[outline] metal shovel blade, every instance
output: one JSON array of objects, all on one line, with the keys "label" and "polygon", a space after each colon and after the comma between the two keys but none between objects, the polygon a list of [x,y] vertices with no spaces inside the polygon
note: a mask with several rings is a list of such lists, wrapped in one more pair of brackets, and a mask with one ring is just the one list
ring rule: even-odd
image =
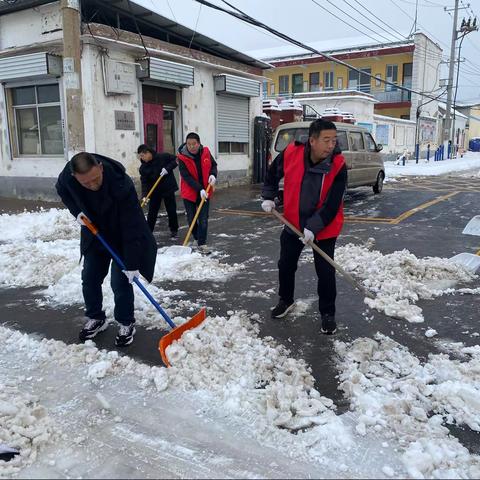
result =
[{"label": "metal shovel blade", "polygon": [[472,218],[467,224],[462,233],[465,234],[469,235],[480,236],[480,215],[477,215]]},{"label": "metal shovel blade", "polygon": [[469,253],[464,252],[456,255],[448,260],[457,264],[461,265],[471,272],[475,274],[480,267],[480,256],[475,254]]},{"label": "metal shovel blade", "polygon": [[192,252],[192,248],[190,247],[178,245],[174,245],[166,248],[166,249],[163,253],[168,255],[171,256],[178,257],[186,255],[190,255]]},{"label": "metal shovel blade", "polygon": [[206,308],[204,307],[185,323],[177,327],[162,337],[159,342],[158,348],[165,366],[169,367],[170,365],[166,352],[167,347],[180,338],[185,331],[195,328],[201,324],[205,320],[206,316]]}]

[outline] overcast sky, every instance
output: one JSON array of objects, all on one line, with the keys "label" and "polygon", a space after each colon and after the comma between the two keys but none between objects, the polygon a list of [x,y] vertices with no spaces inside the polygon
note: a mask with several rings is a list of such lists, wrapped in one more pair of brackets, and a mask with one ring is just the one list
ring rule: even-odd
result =
[{"label": "overcast sky", "polygon": [[[327,41],[335,46],[335,39],[365,35],[367,41],[387,42],[385,37],[398,40],[410,33],[414,23],[416,0],[228,0],[228,2],[258,20],[304,43]],[[246,53],[289,44],[258,28],[250,26],[224,13],[215,11],[192,0],[135,0],[133,1],[234,48]],[[449,59],[453,19],[453,13],[444,12],[444,7],[453,8],[454,0],[443,3],[439,0],[418,0],[418,16],[417,29],[423,32],[440,45],[443,50],[444,59]],[[468,102],[480,101],[480,31],[469,33],[463,42],[461,53],[461,58],[466,60],[460,66],[460,76],[457,100]],[[459,26],[463,17],[472,16],[472,12],[480,16],[480,0],[460,0],[460,6],[465,7],[470,3],[470,7],[459,11]],[[220,0],[208,0],[227,9],[229,7]],[[442,79],[448,76],[447,67],[443,66]],[[368,13],[362,6],[367,8],[377,19]],[[371,18],[375,24],[366,19]]]}]

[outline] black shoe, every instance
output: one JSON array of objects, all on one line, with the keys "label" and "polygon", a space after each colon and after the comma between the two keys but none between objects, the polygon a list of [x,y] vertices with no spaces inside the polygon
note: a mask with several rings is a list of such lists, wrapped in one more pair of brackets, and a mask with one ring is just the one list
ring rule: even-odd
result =
[{"label": "black shoe", "polygon": [[336,331],[337,327],[334,315],[326,314],[321,316],[322,320],[322,324],[321,331],[324,334],[329,335],[333,335]]},{"label": "black shoe", "polygon": [[280,299],[278,304],[271,310],[271,317],[274,318],[282,318],[287,315],[290,310],[294,307],[294,301],[290,304],[288,304],[281,299]]},{"label": "black shoe", "polygon": [[88,339],[93,338],[99,333],[107,329],[108,325],[106,319],[93,319],[87,318],[87,321],[84,327],[79,334],[79,338],[82,343]]},{"label": "black shoe", "polygon": [[170,235],[170,237],[173,241],[174,240],[178,239],[178,231],[172,231]]},{"label": "black shoe", "polygon": [[134,324],[132,324],[125,326],[121,325],[118,333],[116,337],[116,346],[122,347],[130,345],[133,341],[133,338],[136,332]]}]

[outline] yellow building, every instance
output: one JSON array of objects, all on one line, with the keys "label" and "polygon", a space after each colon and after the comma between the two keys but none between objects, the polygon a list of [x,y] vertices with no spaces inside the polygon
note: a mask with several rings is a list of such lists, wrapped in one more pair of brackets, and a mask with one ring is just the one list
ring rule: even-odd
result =
[{"label": "yellow building", "polygon": [[[438,87],[440,74],[439,73],[442,51],[439,46],[422,33],[416,33],[413,39],[395,43],[355,46],[327,51],[322,51],[359,69],[361,73],[329,60],[322,56],[311,54],[264,56],[260,57],[275,67],[271,69],[263,72],[268,79],[264,84],[264,98],[293,97],[297,94],[306,92],[358,90],[372,95],[377,101],[374,108],[374,114],[414,120],[417,106],[421,106],[424,113],[429,108],[423,108],[419,96],[385,84],[380,80],[386,80],[395,84],[425,92],[435,91]],[[377,78],[371,78],[369,74]]]}]

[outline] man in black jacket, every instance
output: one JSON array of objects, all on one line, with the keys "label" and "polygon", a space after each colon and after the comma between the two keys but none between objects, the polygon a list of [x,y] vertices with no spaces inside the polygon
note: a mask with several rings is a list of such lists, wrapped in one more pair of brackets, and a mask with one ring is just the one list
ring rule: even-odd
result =
[{"label": "man in black jacket", "polygon": [[158,153],[146,145],[143,144],[138,147],[137,152],[141,162],[139,169],[141,181],[142,195],[142,200],[146,198],[147,194],[161,175],[162,178],[155,188],[149,200],[149,206],[147,218],[147,223],[153,233],[162,201],[164,201],[167,214],[169,227],[172,239],[176,239],[179,231],[175,193],[178,189],[178,184],[172,171],[177,167],[176,157],[168,153]]},{"label": "man in black jacket", "polygon": [[[336,127],[334,123],[319,119],[311,123],[309,130],[309,137],[306,143],[296,142],[289,145],[277,156],[268,169],[262,192],[263,201],[262,208],[269,213],[275,206],[273,199],[277,196],[279,180],[284,177],[284,217],[305,235],[300,238],[286,226],[280,237],[279,282],[279,302],[271,311],[272,318],[282,318],[294,307],[295,273],[297,269],[298,260],[305,245],[311,240],[333,259],[336,240],[343,226],[343,200],[347,184],[347,171],[344,158],[336,144],[337,136]],[[336,330],[335,311],[336,285],[334,268],[314,250],[314,260],[317,277],[317,291],[319,299],[319,309],[322,321],[321,332],[325,334],[333,334]]]},{"label": "man in black jacket", "polygon": [[114,260],[111,267],[111,285],[114,295],[114,316],[120,326],[116,341],[116,346],[126,346],[132,343],[135,330],[133,280],[141,274],[150,282],[153,278],[157,246],[154,238],[146,222],[138,200],[134,185],[122,164],[114,160],[100,155],[82,152],[72,157],[58,177],[56,189],[63,202],[81,226],[80,250],[84,258],[82,274],[82,288],[85,304],[86,323],[79,336],[81,341],[92,338],[109,326],[103,309],[102,283],[108,272],[111,261],[110,254],[86,227],[84,217],[92,222],[106,241],[124,262],[126,269],[122,271]]}]

